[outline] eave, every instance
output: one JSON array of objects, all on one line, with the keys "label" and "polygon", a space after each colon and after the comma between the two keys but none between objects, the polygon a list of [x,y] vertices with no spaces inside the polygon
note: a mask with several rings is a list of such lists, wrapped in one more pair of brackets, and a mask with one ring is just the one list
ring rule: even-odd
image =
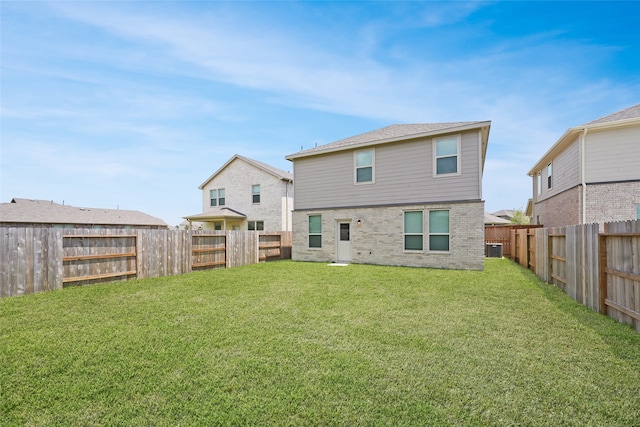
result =
[{"label": "eave", "polygon": [[361,148],[417,139],[477,129],[486,129],[483,133],[483,142],[482,153],[484,166],[484,158],[486,153],[488,137],[491,121],[484,121],[482,122],[475,122],[466,125],[412,134],[389,138],[385,138],[357,143],[343,146],[316,149],[312,151],[305,151],[287,155],[285,159],[292,161],[296,159],[344,151],[349,151]]},{"label": "eave", "polygon": [[528,176],[533,176],[544,168],[559,154],[567,148],[574,138],[585,131],[597,131],[620,128],[629,126],[640,125],[640,118],[636,117],[632,118],[608,122],[581,125],[568,129],[558,140],[540,159],[531,169],[528,173]]}]

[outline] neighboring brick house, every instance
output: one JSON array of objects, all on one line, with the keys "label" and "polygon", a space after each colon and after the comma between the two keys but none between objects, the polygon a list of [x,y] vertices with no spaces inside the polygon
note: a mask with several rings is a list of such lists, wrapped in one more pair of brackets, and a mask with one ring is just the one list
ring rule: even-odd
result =
[{"label": "neighboring brick house", "polygon": [[491,121],[425,124],[397,124],[290,155],[285,158],[293,162],[296,197],[294,202],[292,259],[306,261],[345,262],[457,269],[484,269],[484,202],[482,198],[482,177]]},{"label": "neighboring brick house", "polygon": [[15,198],[9,203],[0,203],[0,226],[47,226],[59,228],[83,228],[87,227],[96,228],[120,228],[127,229],[150,228],[168,228],[167,224],[163,220],[138,211],[128,210],[78,207],[57,203],[47,200],[36,200]]},{"label": "neighboring brick house", "polygon": [[534,166],[528,173],[533,182],[532,223],[550,227],[590,223],[600,223],[640,219],[640,104],[634,106],[568,130]]},{"label": "neighboring brick house", "polygon": [[226,230],[291,231],[291,211],[293,207],[293,178],[292,174],[258,161],[236,154],[198,187],[202,192],[203,213],[183,217],[190,222],[192,227],[207,230]]}]

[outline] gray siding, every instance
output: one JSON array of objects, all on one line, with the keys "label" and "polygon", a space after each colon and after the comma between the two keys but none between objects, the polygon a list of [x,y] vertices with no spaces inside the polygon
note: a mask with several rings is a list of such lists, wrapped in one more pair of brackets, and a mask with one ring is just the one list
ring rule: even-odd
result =
[{"label": "gray siding", "polygon": [[294,163],[295,209],[312,209],[336,207],[380,205],[481,199],[480,154],[480,138],[478,130],[461,134],[461,174],[456,176],[433,178],[433,167],[432,138],[429,138],[375,146],[375,183],[354,185],[354,169],[353,150],[296,159]]},{"label": "gray siding", "polygon": [[580,169],[579,138],[576,138],[569,146],[553,159],[552,164],[552,188],[548,189],[547,182],[548,177],[546,164],[541,172],[542,176],[542,187],[540,195],[538,195],[535,187],[537,186],[537,177],[534,175],[534,201],[540,201],[561,193],[579,184],[580,182]]},{"label": "gray siding", "polygon": [[587,133],[585,148],[586,154],[585,160],[586,166],[586,179],[587,183],[600,182],[608,182],[640,179],[640,127],[626,128]]}]

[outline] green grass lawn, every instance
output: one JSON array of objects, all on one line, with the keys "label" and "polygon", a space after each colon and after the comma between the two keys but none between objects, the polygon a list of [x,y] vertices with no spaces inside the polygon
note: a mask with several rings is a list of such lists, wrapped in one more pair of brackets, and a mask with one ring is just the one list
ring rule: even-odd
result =
[{"label": "green grass lawn", "polygon": [[357,265],[342,267],[285,261],[171,277],[70,288],[60,291],[0,300],[0,425],[350,425],[515,425],[640,426],[640,333],[575,303],[559,290],[538,280],[532,273],[506,260],[488,259],[484,272],[471,272]]}]

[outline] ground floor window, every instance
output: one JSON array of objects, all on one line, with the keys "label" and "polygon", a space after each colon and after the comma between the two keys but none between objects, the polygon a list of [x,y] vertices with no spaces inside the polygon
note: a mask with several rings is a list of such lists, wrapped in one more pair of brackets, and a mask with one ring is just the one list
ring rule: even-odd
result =
[{"label": "ground floor window", "polygon": [[251,231],[263,231],[264,229],[264,221],[248,221],[248,230]]},{"label": "ground floor window", "polygon": [[448,252],[450,249],[450,241],[449,210],[431,210],[429,213],[429,251],[444,251]]},{"label": "ground floor window", "polygon": [[423,211],[404,211],[404,250],[414,250],[419,251],[423,250]]},{"label": "ground floor window", "polygon": [[322,219],[321,215],[309,215],[308,218],[309,242],[309,248],[322,248]]}]

